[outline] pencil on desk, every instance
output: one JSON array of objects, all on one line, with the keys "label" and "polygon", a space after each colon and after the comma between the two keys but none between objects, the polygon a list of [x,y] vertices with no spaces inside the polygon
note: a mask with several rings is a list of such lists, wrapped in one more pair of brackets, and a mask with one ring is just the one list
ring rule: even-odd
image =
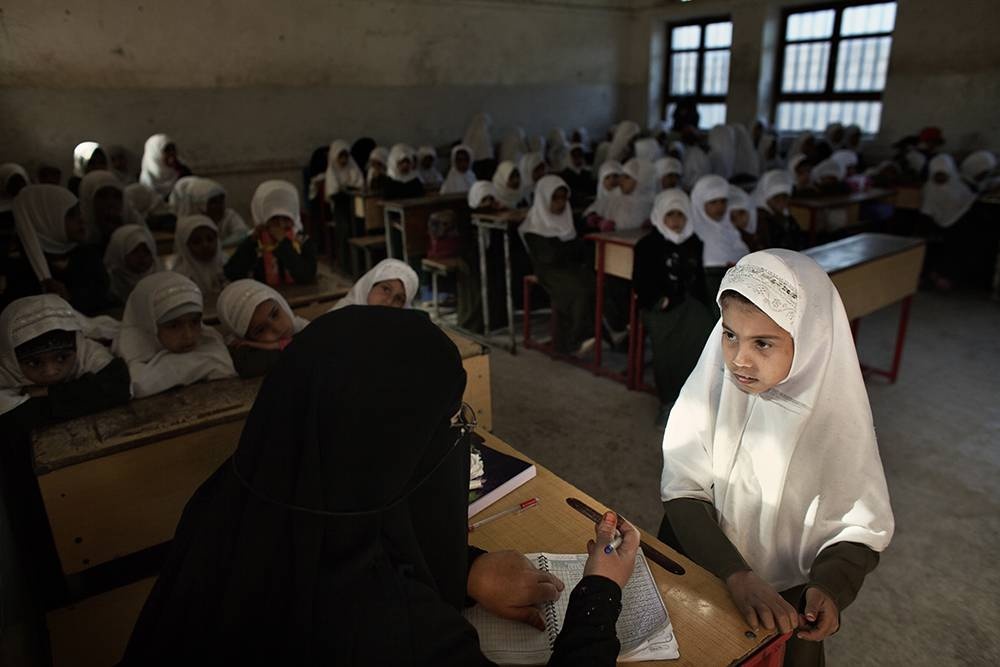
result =
[{"label": "pencil on desk", "polygon": [[538,505],[539,501],[538,497],[533,497],[512,508],[502,511],[469,525],[468,532],[472,532],[478,528],[499,518],[506,516],[520,513]]}]

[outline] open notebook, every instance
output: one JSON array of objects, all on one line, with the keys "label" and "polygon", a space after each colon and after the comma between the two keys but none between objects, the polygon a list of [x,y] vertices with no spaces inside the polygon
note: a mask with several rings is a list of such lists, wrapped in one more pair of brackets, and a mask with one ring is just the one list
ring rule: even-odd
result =
[{"label": "open notebook", "polygon": [[[550,657],[555,640],[561,629],[569,601],[571,591],[582,578],[587,554],[557,554],[539,553],[526,556],[541,569],[551,572],[565,583],[566,588],[558,601],[544,604],[542,615],[546,620],[546,631],[542,632],[524,624],[499,618],[477,605],[462,612],[476,629],[479,636],[481,651],[496,663],[513,665],[546,663]],[[644,557],[640,550],[632,576],[623,590],[622,611],[617,623],[617,635],[621,644],[620,661],[631,662],[679,658],[679,653],[667,610]]]}]

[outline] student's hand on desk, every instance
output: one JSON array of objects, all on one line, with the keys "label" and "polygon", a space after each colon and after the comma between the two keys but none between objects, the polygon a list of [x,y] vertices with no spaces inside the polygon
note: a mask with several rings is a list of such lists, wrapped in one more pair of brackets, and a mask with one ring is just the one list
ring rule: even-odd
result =
[{"label": "student's hand on desk", "polygon": [[[595,526],[596,539],[588,542],[587,546],[589,557],[584,570],[584,575],[599,575],[612,580],[623,589],[633,572],[640,540],[638,532],[628,521],[621,520],[612,512],[607,512],[600,523]],[[622,539],[621,545],[609,553],[605,553],[605,547],[611,543],[616,529],[620,532]]]},{"label": "student's hand on desk", "polygon": [[525,623],[544,631],[545,625],[537,606],[542,603],[559,599],[565,585],[554,575],[537,569],[525,556],[514,551],[498,551],[483,554],[474,560],[468,575],[467,588],[468,595],[487,610],[500,617]]},{"label": "student's hand on desk", "polygon": [[808,587],[805,594],[805,610],[800,619],[800,626],[802,630],[796,634],[799,639],[811,641],[821,641],[835,633],[839,628],[839,610],[833,599],[824,591],[815,587]]},{"label": "student's hand on desk", "polygon": [[782,598],[777,591],[752,571],[744,570],[730,575],[726,580],[726,584],[736,605],[751,628],[756,631],[762,624],[766,630],[774,630],[776,626],[782,634],[795,630],[799,625],[799,616],[795,608]]}]

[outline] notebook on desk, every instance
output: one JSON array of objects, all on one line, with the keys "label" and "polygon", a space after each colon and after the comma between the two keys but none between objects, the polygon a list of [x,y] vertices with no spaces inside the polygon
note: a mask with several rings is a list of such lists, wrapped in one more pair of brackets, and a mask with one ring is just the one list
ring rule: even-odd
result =
[{"label": "notebook on desk", "polygon": [[[546,630],[541,632],[531,626],[497,617],[478,605],[464,611],[464,615],[477,630],[481,649],[485,656],[498,664],[519,665],[544,664],[550,659],[556,638],[561,630],[572,590],[582,578],[587,555],[536,553],[525,556],[541,569],[550,572],[564,582],[566,587],[559,600],[543,604],[542,615],[546,622]],[[634,573],[623,590],[622,610],[617,623],[617,635],[621,645],[619,662],[674,659],[679,658],[679,651],[667,610],[641,550],[637,556]]]},{"label": "notebook on desk", "polygon": [[470,518],[488,507],[538,475],[534,465],[519,458],[502,453],[484,444],[477,435],[475,439],[475,450],[472,455],[473,459],[473,469],[478,471],[477,484],[470,485],[468,514]]}]

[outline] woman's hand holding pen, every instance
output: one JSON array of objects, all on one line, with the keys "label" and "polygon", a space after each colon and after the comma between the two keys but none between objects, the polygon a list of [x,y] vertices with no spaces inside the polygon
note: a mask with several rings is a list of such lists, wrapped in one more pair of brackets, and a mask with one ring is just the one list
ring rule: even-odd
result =
[{"label": "woman's hand holding pen", "polygon": [[[589,557],[584,570],[584,575],[596,575],[603,576],[613,581],[623,588],[631,577],[634,567],[640,541],[638,531],[626,521],[620,520],[614,512],[607,512],[595,527],[596,539],[588,542],[587,546]],[[616,529],[620,536],[620,545],[614,548],[608,549],[616,540]]]}]

